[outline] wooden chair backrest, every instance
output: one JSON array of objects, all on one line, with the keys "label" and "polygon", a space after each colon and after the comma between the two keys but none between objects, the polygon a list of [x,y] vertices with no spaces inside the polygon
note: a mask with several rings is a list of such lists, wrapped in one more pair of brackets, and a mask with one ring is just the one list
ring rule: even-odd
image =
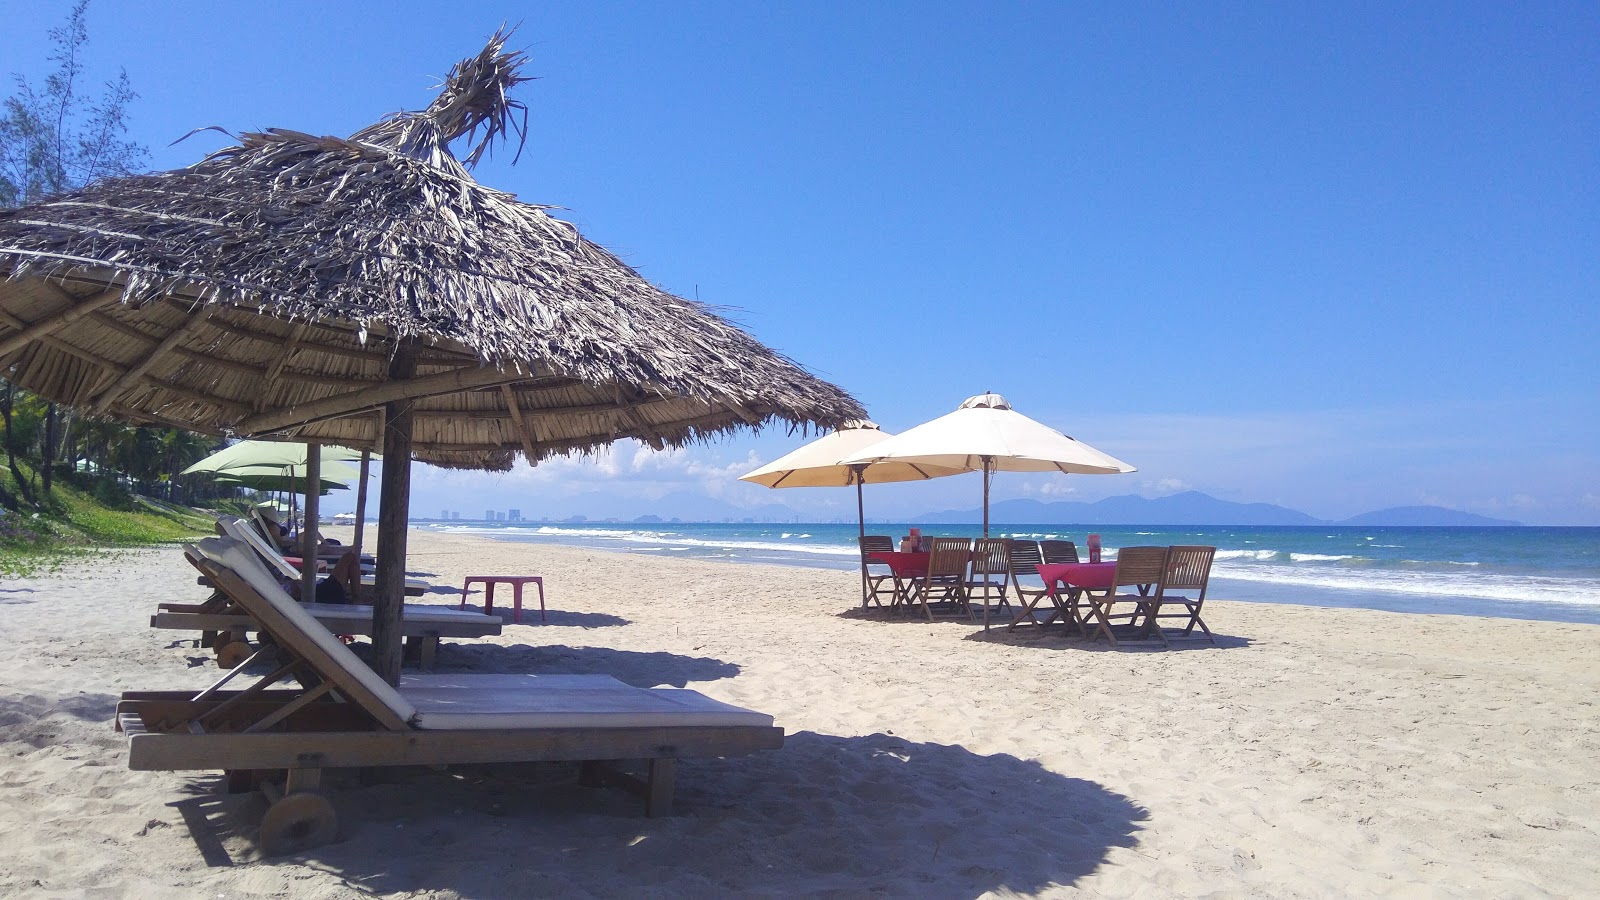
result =
[{"label": "wooden chair backrest", "polygon": [[865,535],[858,538],[863,565],[884,565],[877,560],[869,558],[869,554],[877,552],[892,552],[896,549],[892,537],[885,535]]},{"label": "wooden chair backrest", "polygon": [[224,519],[219,520],[227,536],[245,544],[255,551],[265,563],[275,569],[286,578],[297,581],[300,577],[300,572],[289,564],[281,552],[248,523],[240,519]]},{"label": "wooden chair backrest", "polygon": [[259,508],[252,507],[249,511],[250,523],[257,531],[258,535],[276,547],[282,548],[284,539],[277,523],[269,518],[263,510]]},{"label": "wooden chair backrest", "polygon": [[1043,562],[1050,564],[1062,564],[1075,563],[1080,562],[1076,546],[1073,541],[1051,540],[1043,540],[1039,544]]},{"label": "wooden chair backrest", "polygon": [[1167,547],[1147,546],[1121,548],[1118,552],[1116,563],[1115,587],[1135,585],[1160,585],[1166,574]]},{"label": "wooden chair backrest", "polygon": [[1022,575],[1038,576],[1037,566],[1043,562],[1038,542],[1031,540],[1012,540],[1009,553],[1009,559],[1010,569],[1013,576]]},{"label": "wooden chair backrest", "polygon": [[1010,572],[1009,552],[1011,543],[1009,539],[1001,538],[981,538],[974,541],[972,555],[972,571],[974,576],[987,575],[1005,576]]},{"label": "wooden chair backrest", "polygon": [[928,571],[928,577],[954,576],[964,578],[972,550],[972,540],[963,538],[932,538]]},{"label": "wooden chair backrest", "polygon": [[1164,591],[1198,590],[1203,598],[1216,549],[1209,546],[1175,545],[1169,548],[1166,575],[1162,585]]},{"label": "wooden chair backrest", "polygon": [[285,651],[294,655],[324,680],[331,682],[340,695],[363,710],[380,726],[393,730],[408,730],[416,714],[416,708],[357,657],[324,626],[297,604],[278,584],[249,547],[236,540],[221,537],[204,539],[195,544],[186,546],[207,576],[256,622]]}]

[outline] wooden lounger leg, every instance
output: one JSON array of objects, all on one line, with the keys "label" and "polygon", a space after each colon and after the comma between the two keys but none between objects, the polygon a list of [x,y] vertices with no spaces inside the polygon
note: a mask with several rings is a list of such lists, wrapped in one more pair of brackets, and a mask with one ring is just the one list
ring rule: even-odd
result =
[{"label": "wooden lounger leg", "polygon": [[330,801],[319,792],[322,770],[315,768],[292,768],[287,771],[286,783],[280,794],[275,785],[264,783],[262,789],[273,802],[263,817],[260,834],[260,845],[265,854],[273,856],[298,852],[328,843],[337,836],[337,815]]},{"label": "wooden lounger leg", "polygon": [[649,761],[648,779],[645,798],[645,817],[671,816],[672,812],[672,805],[675,782],[676,758],[654,758]]},{"label": "wooden lounger leg", "polygon": [[586,787],[619,787],[645,799],[645,817],[671,816],[675,781],[676,758],[652,758],[647,761],[647,775],[643,779],[623,771],[617,766],[618,760],[580,762],[579,783]]},{"label": "wooden lounger leg", "polygon": [[436,656],[440,643],[440,637],[436,634],[429,635],[418,635],[407,637],[404,643],[403,657],[405,661],[414,662],[421,668],[430,670],[434,667]]}]

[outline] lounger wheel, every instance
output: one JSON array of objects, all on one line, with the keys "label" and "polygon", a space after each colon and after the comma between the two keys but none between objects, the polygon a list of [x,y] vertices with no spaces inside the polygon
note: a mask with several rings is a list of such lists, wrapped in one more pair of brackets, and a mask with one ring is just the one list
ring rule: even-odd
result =
[{"label": "lounger wheel", "polygon": [[221,669],[230,670],[236,667],[251,655],[253,651],[249,643],[242,641],[231,641],[227,643],[219,645],[216,649],[217,664]]},{"label": "lounger wheel", "polygon": [[337,834],[337,814],[328,798],[317,792],[298,792],[283,796],[270,806],[263,818],[260,831],[260,845],[265,854],[271,856],[295,853],[331,842]]}]

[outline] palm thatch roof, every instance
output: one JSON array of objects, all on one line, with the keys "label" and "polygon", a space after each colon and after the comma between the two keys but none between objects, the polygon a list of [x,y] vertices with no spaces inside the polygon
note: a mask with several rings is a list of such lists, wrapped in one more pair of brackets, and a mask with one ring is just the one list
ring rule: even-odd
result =
[{"label": "palm thatch roof", "polygon": [[[544,208],[476,183],[448,145],[468,136],[467,166],[519,124],[520,104],[508,98],[525,60],[496,35],[480,54],[455,66],[437,99],[423,112],[396,114],[345,139],[270,128],[181,170],[106,180],[0,215],[0,374],[57,402],[132,422],[248,436],[270,435],[380,449],[383,403],[417,397],[413,456],[442,465],[505,469],[519,452],[531,462],[632,437],[658,448],[683,445],[740,426],[773,423],[828,429],[865,414],[855,400],[696,302],[667,294]],[[390,357],[402,341],[417,349],[416,376],[390,379]]]}]

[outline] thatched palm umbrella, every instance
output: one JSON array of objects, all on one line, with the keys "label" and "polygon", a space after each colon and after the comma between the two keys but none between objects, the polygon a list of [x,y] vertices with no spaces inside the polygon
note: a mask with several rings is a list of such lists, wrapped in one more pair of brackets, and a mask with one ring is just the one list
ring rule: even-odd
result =
[{"label": "thatched palm umbrella", "polygon": [[540,207],[477,184],[447,146],[470,135],[469,166],[516,124],[521,105],[506,98],[525,60],[497,35],[480,54],[457,65],[427,111],[394,115],[345,139],[275,129],[254,134],[186,169],[111,179],[0,216],[0,373],[56,402],[134,422],[245,436],[275,435],[382,451],[388,460],[382,486],[377,642],[382,674],[398,677],[398,630],[410,459],[463,468],[506,469],[520,452],[530,463],[631,437],[657,448],[683,446],[743,426],[834,427],[865,414],[857,402],[701,305],[664,292]]}]

